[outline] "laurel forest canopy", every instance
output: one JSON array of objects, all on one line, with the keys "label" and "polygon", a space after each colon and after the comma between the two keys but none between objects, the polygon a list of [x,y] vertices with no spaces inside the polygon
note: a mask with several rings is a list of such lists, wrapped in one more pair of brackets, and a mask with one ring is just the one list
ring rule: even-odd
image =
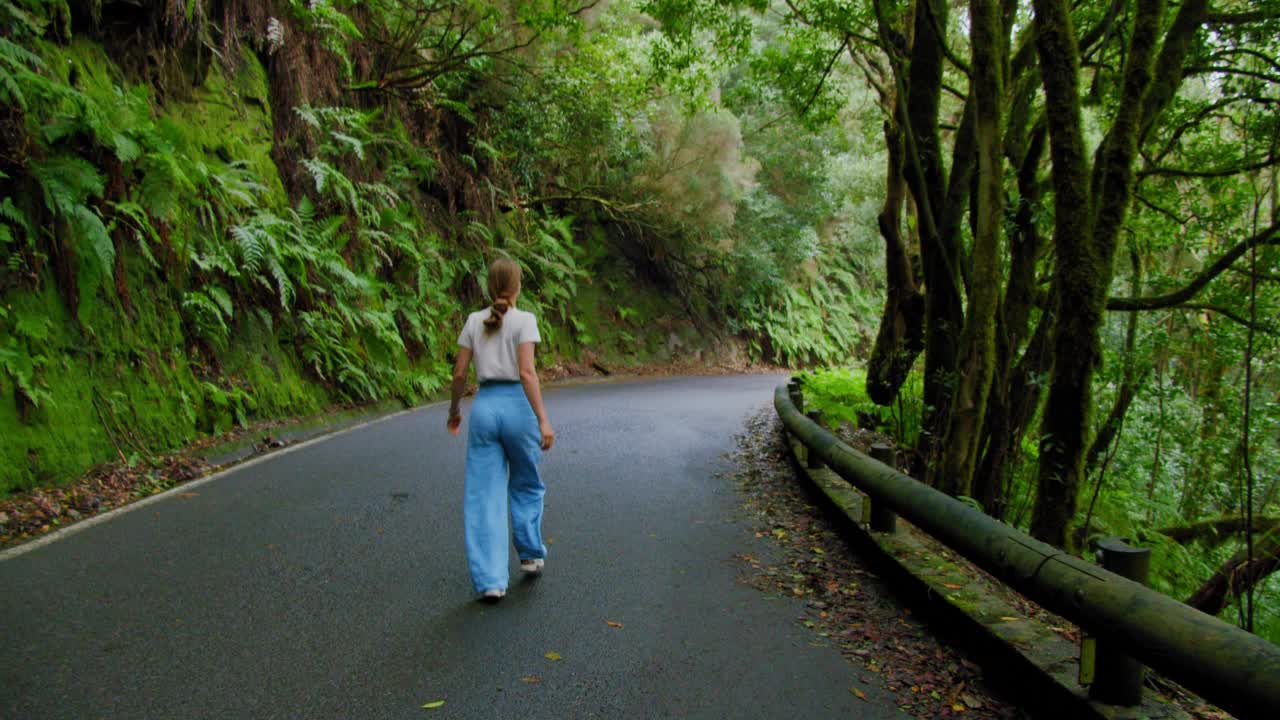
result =
[{"label": "laurel forest canopy", "polygon": [[667,27],[666,67],[680,73],[707,43],[729,48],[771,80],[779,108],[815,125],[864,98],[850,87],[874,89],[886,155],[878,223],[887,286],[873,350],[848,361],[865,361],[865,370],[817,373],[809,385],[835,415],[881,422],[911,447],[917,476],[1059,546],[1080,550],[1097,535],[1124,535],[1156,546],[1156,585],[1213,614],[1230,610],[1243,625],[1280,638],[1280,585],[1271,573],[1280,565],[1280,376],[1276,372],[1280,268],[1277,151],[1280,139],[1280,2],[1115,0],[950,3],[944,0],[840,2],[824,0],[686,2],[655,0],[649,9]]}]

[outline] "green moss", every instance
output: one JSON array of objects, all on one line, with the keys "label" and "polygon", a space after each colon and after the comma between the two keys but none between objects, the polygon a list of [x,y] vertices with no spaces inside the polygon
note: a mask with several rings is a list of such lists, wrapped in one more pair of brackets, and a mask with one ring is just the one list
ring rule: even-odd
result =
[{"label": "green moss", "polygon": [[236,76],[228,78],[218,63],[213,64],[203,84],[185,101],[171,103],[163,109],[164,115],[180,129],[193,150],[204,155],[213,163],[243,162],[258,181],[265,185],[272,201],[267,205],[281,207],[287,204],[287,198],[271,153],[274,135],[266,72],[257,58],[247,48],[242,50]]},{"label": "green moss", "polygon": [[560,333],[563,341],[550,349],[566,357],[581,361],[584,352],[589,351],[606,365],[623,367],[647,362],[668,360],[671,356],[667,346],[668,332],[675,332],[684,343],[693,329],[682,323],[666,323],[665,319],[682,317],[683,311],[670,299],[659,293],[635,287],[635,280],[627,275],[627,270],[618,262],[601,261],[591,282],[580,284],[569,312],[570,326]]}]

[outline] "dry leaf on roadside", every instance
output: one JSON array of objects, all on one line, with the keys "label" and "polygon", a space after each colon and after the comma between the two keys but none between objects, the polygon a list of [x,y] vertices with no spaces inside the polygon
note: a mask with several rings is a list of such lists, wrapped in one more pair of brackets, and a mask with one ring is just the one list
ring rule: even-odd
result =
[{"label": "dry leaf on roadside", "polygon": [[552,661],[562,661],[562,656],[558,653],[554,651],[550,651],[546,653],[545,652],[544,657]]}]

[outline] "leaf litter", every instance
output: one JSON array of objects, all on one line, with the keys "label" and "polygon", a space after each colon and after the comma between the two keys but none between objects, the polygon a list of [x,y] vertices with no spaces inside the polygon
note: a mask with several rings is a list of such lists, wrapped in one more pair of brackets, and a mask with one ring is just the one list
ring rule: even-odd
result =
[{"label": "leaf litter", "polygon": [[[739,436],[731,476],[739,486],[755,535],[776,547],[775,560],[744,553],[737,556],[743,566],[741,581],[770,595],[789,596],[805,604],[796,622],[810,629],[824,645],[838,647],[863,685],[877,684],[895,698],[897,706],[911,717],[926,719],[957,717],[1005,720],[1029,718],[1031,714],[992,692],[985,684],[979,666],[960,651],[935,637],[922,620],[898,604],[892,589],[851,552],[837,531],[809,498],[791,466],[776,417],[767,409],[748,419],[747,431]],[[869,700],[863,688],[851,687],[850,692],[861,700]]]},{"label": "leaf litter", "polygon": [[[784,557],[771,563],[747,554],[738,555],[744,566],[741,581],[766,593],[807,599],[805,614],[796,619],[830,645],[838,646],[848,662],[875,675],[859,674],[859,681],[867,685],[873,677],[897,697],[899,708],[918,718],[1029,718],[1031,714],[998,695],[984,683],[980,667],[957,648],[937,639],[909,608],[899,607],[890,586],[879,579],[847,546],[819,508],[813,505],[791,463],[779,420],[769,408],[749,418],[745,432],[739,435],[732,478],[737,482],[758,539],[770,539]],[[1079,641],[1079,629],[1017,593],[932,539],[921,536],[933,549],[924,551],[963,568],[964,574],[1016,607],[1023,617],[1001,617],[1002,622],[1029,621],[1057,630],[1071,641]],[[1146,682],[1196,720],[1229,720],[1230,716],[1174,682],[1149,670]],[[889,441],[886,437],[845,425],[838,431],[845,443],[866,452],[873,443]]]}]

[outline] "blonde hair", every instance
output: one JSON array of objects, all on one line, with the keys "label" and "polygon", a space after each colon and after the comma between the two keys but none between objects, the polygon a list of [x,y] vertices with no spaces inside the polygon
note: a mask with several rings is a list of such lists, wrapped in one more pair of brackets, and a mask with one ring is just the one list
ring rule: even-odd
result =
[{"label": "blonde hair", "polygon": [[493,302],[490,315],[484,322],[487,334],[501,329],[503,316],[511,306],[521,287],[521,267],[514,261],[508,258],[499,258],[490,265],[488,272],[488,290]]}]

